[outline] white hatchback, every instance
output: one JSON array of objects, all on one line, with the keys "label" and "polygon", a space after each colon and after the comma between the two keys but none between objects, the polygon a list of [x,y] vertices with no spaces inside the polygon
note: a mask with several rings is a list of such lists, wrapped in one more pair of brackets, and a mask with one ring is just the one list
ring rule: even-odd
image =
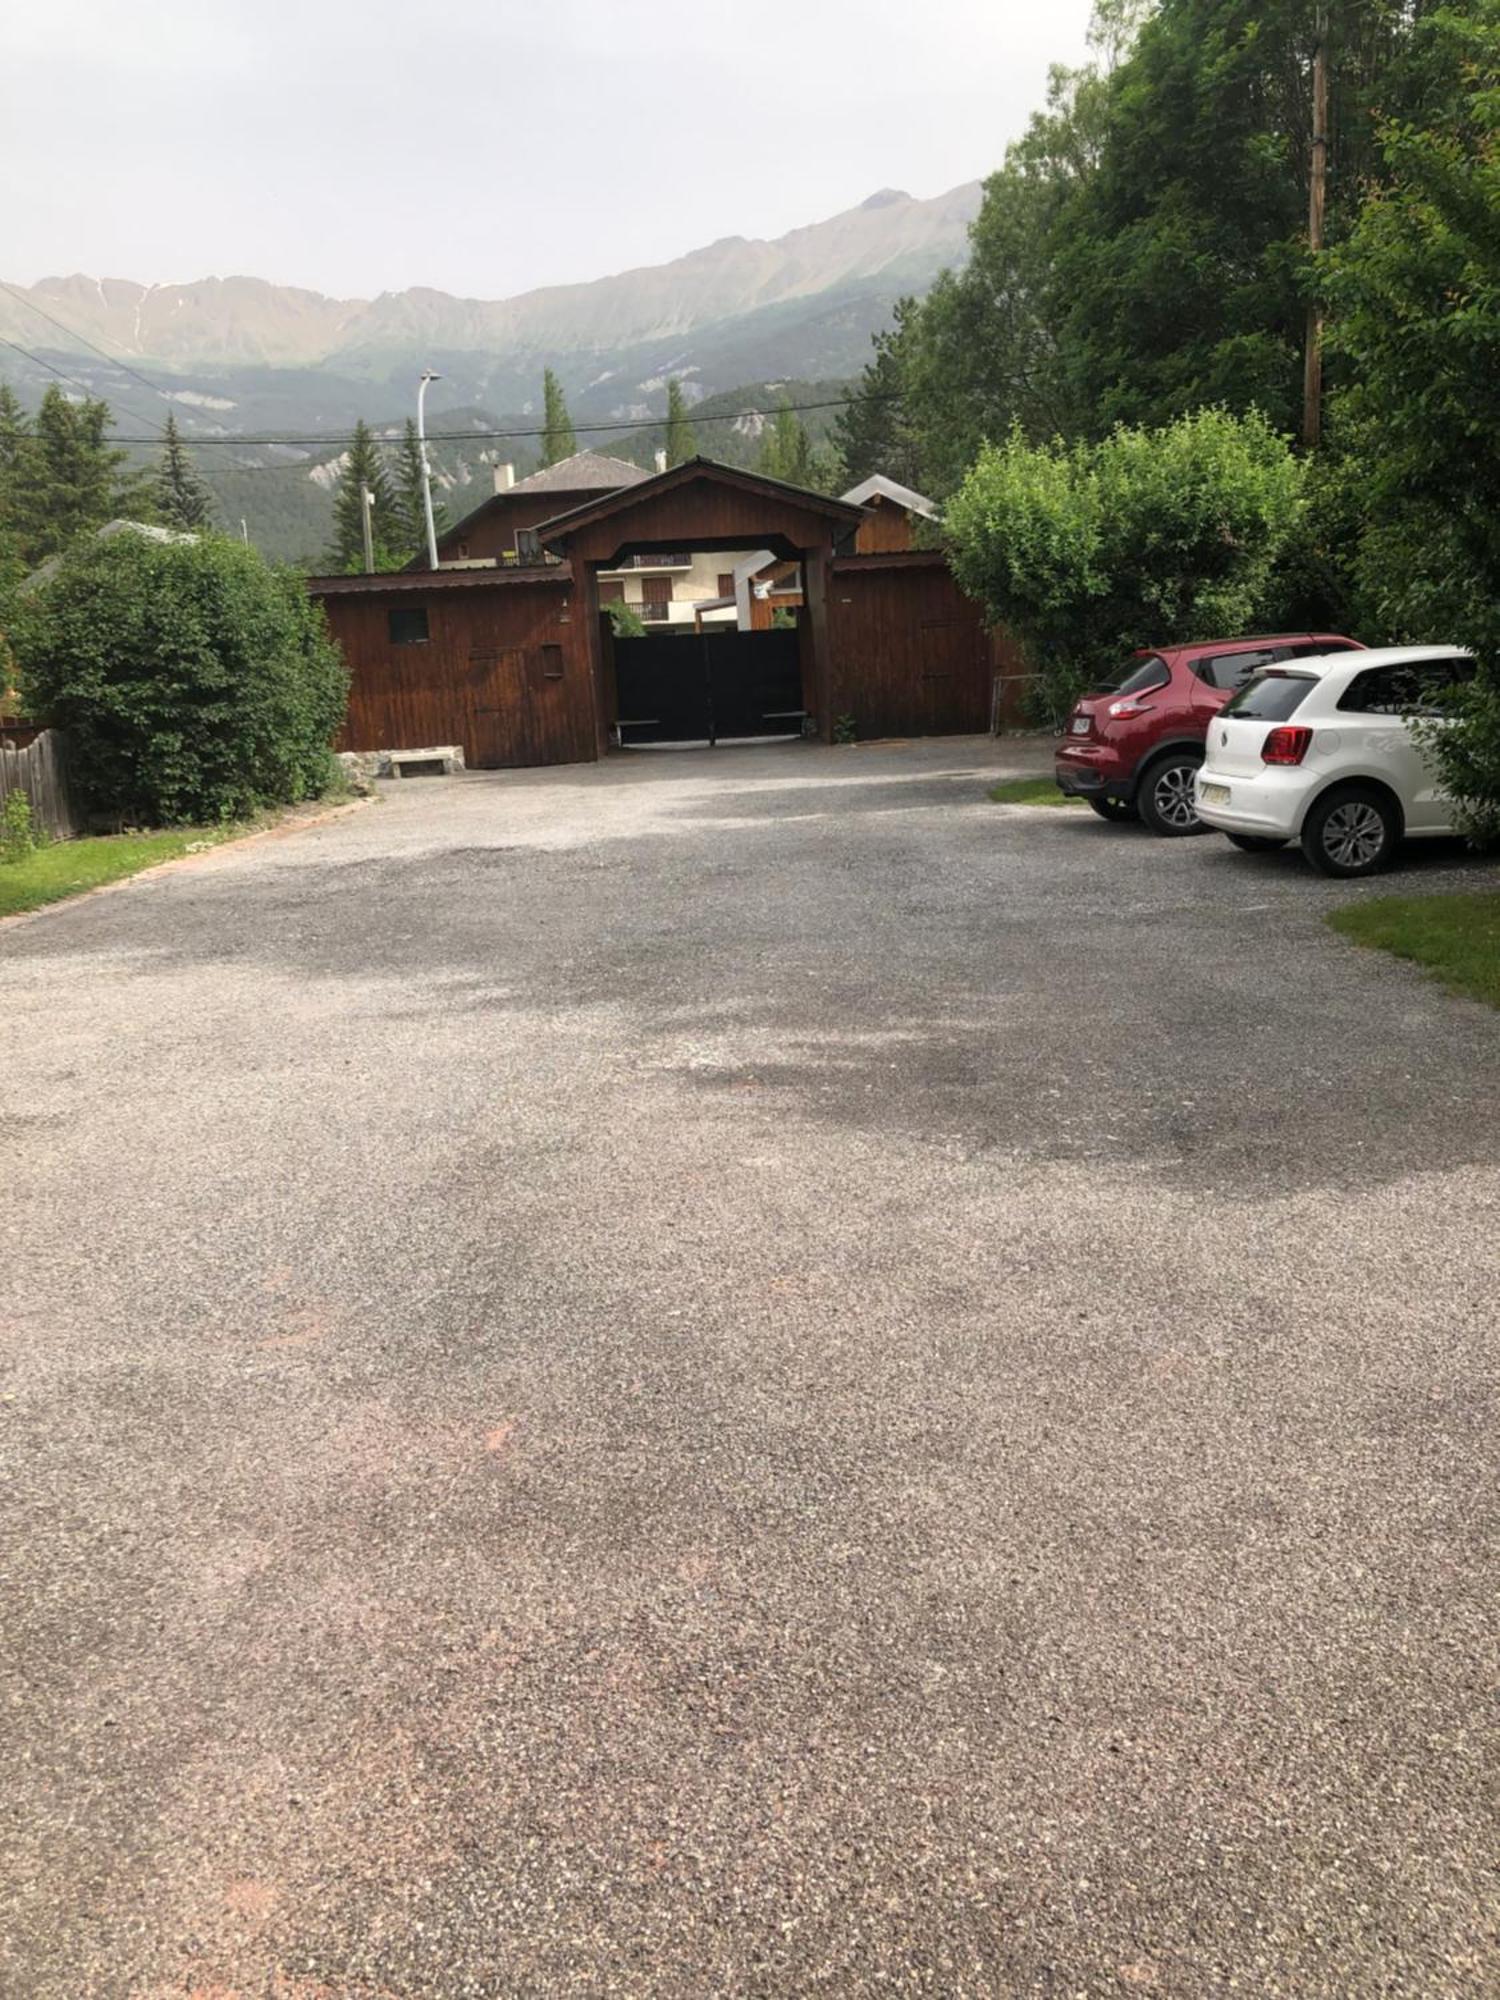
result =
[{"label": "white hatchback", "polygon": [[1453,833],[1452,807],[1439,788],[1436,773],[1411,729],[1413,719],[1442,717],[1446,692],[1475,673],[1472,655],[1452,646],[1417,646],[1304,658],[1254,675],[1208,726],[1205,761],[1196,774],[1195,798],[1198,817],[1246,850],[1272,850],[1298,838],[1310,863],[1334,876],[1363,876],[1384,866],[1402,838]]}]

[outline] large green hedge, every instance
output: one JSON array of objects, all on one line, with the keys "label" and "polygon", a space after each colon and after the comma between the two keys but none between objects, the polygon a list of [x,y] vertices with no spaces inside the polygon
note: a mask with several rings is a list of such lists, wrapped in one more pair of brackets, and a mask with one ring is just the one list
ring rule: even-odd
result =
[{"label": "large green hedge", "polygon": [[15,637],[27,712],[68,731],[77,782],[90,809],[137,825],[215,820],[314,795],[325,788],[331,770],[330,742],[344,714],[348,677],[317,608],[297,574],[271,567],[252,549],[220,536],[165,542],[128,532],[77,544],[57,572],[25,602]]},{"label": "large green hedge", "polygon": [[1286,442],[1260,417],[1206,408],[1160,429],[1117,428],[1099,442],[1030,446],[1018,431],[1004,444],[985,448],[946,512],[953,569],[962,587],[1021,639],[1041,678],[1042,712],[1055,718],[1081,688],[1122,663],[1133,648],[1253,631],[1276,590],[1276,561],[1299,525],[1302,469]]}]

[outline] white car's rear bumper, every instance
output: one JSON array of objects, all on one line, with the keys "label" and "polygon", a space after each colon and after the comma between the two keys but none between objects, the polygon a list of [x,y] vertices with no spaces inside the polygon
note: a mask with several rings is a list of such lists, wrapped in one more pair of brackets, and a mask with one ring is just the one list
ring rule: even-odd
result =
[{"label": "white car's rear bumper", "polygon": [[1289,840],[1298,836],[1310,787],[1309,774],[1304,767],[1268,768],[1254,774],[1218,771],[1206,764],[1196,773],[1196,810],[1205,824],[1222,831]]}]

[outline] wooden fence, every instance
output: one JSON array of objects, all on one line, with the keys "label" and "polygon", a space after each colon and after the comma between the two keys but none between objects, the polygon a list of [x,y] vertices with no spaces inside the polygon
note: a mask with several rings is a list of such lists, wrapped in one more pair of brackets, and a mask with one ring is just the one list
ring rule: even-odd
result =
[{"label": "wooden fence", "polygon": [[55,839],[72,838],[80,828],[68,791],[66,739],[51,729],[31,733],[13,726],[0,731],[0,810],[11,793],[20,790],[30,799],[32,829]]}]

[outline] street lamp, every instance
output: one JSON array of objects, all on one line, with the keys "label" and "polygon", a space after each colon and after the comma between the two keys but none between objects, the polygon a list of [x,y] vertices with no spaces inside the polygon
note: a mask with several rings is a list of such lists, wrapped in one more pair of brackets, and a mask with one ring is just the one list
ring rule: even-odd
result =
[{"label": "street lamp", "polygon": [[423,493],[429,567],[436,571],[438,560],[433,507],[431,493],[431,477],[428,459],[424,423],[424,404],[427,387],[433,381],[442,379],[439,373],[430,369],[424,371],[420,379],[417,403],[417,425],[423,482]]}]

